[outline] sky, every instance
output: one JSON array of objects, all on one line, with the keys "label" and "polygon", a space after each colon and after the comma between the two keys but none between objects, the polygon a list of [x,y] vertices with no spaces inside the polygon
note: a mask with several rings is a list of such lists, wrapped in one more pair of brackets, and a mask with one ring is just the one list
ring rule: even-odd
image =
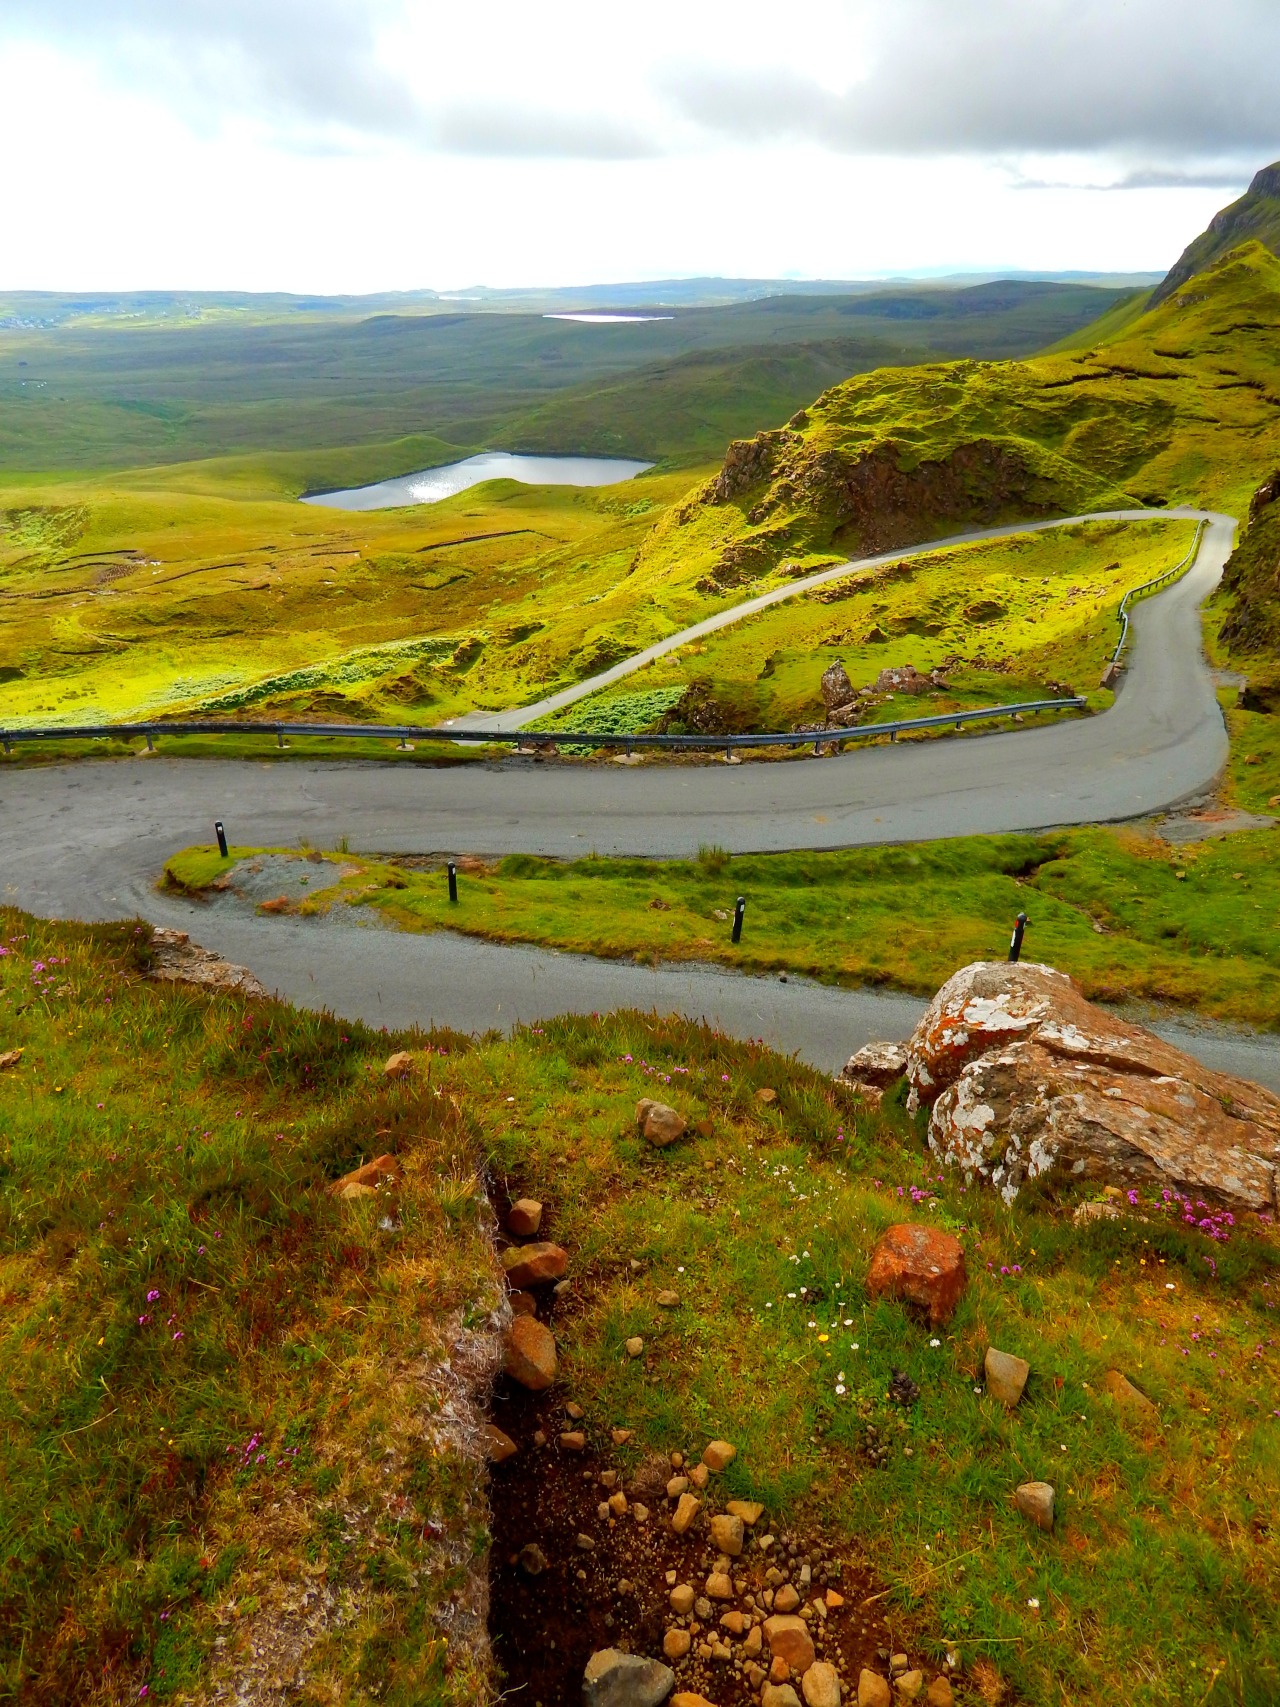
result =
[{"label": "sky", "polygon": [[0,289],[368,291],[569,284],[695,276],[861,278],[921,271],[1162,270],[1258,167],[1280,157],[1280,0],[968,0],[647,0],[643,6],[546,4],[524,0],[0,0],[0,152],[4,186]]}]

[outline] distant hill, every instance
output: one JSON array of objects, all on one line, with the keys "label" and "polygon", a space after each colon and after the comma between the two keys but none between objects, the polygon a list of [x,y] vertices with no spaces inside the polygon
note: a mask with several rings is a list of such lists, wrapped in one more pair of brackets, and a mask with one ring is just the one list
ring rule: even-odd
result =
[{"label": "distant hill", "polygon": [[1280,161],[1258,171],[1245,195],[1216,214],[1205,231],[1191,243],[1152,294],[1150,306],[1154,307],[1166,300],[1192,277],[1235,248],[1250,240],[1259,241],[1274,254],[1280,255]]}]

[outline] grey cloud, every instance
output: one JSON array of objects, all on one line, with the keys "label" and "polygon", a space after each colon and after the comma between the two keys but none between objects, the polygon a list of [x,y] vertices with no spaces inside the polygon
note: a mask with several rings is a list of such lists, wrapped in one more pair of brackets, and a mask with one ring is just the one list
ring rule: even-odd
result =
[{"label": "grey cloud", "polygon": [[0,37],[22,35],[87,51],[127,87],[159,93],[199,129],[211,129],[231,113],[249,114],[302,153],[353,151],[387,139],[458,154],[621,159],[658,152],[641,130],[614,116],[503,108],[483,103],[428,106],[377,57],[377,30],[402,12],[401,0],[0,0]]},{"label": "grey cloud", "polygon": [[867,11],[870,75],[840,95],[796,75],[771,72],[735,74],[701,68],[673,68],[665,88],[684,117],[716,136],[742,141],[807,140],[829,148],[860,154],[1108,154],[1128,162],[1137,180],[1177,170],[1190,158],[1256,162],[1280,152],[1280,109],[1276,101],[1276,66],[1280,61],[1280,7],[1272,0],[1219,0],[1208,17],[1200,0],[1040,0],[897,0]]}]

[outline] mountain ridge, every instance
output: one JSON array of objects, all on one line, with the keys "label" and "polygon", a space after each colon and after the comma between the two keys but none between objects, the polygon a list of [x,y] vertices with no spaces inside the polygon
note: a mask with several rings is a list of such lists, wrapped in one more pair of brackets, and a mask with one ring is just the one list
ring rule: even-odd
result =
[{"label": "mountain ridge", "polygon": [[1256,173],[1244,195],[1218,212],[1205,230],[1190,243],[1151,295],[1149,306],[1153,308],[1166,301],[1190,279],[1246,241],[1259,241],[1275,255],[1280,255],[1280,161],[1262,168]]}]

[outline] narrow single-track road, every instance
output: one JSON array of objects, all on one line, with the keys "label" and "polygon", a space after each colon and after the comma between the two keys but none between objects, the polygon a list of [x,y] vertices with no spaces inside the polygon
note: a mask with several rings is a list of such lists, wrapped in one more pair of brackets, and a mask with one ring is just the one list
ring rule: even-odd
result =
[{"label": "narrow single-track road", "polygon": [[[1113,707],[1099,716],[1011,732],[860,749],[820,760],[734,765],[552,765],[526,759],[439,769],[404,764],[136,759],[32,768],[0,767],[0,898],[39,914],[86,919],[139,915],[194,931],[290,999],[389,1025],[434,1021],[472,1029],[550,1014],[631,1005],[689,1012],[739,1034],[759,1036],[828,1066],[869,1035],[900,1035],[919,1006],[904,998],[750,979],[700,968],[643,968],[444,937],[401,936],[335,920],[319,924],[206,908],[156,894],[154,881],[169,854],[210,836],[215,817],[241,845],[336,845],[410,853],[691,855],[704,843],[737,852],[827,848],[1120,820],[1166,808],[1210,786],[1225,762],[1227,737],[1201,644],[1198,607],[1216,585],[1233,539],[1234,518],[1209,513],[1197,560],[1182,579],[1137,609],[1128,675]],[[1233,1069],[1280,1083],[1280,1048],[1208,1030],[1194,1047]],[[1133,515],[1200,519],[1202,512],[1173,510]],[[1006,922],[993,921],[993,947]]]}]

